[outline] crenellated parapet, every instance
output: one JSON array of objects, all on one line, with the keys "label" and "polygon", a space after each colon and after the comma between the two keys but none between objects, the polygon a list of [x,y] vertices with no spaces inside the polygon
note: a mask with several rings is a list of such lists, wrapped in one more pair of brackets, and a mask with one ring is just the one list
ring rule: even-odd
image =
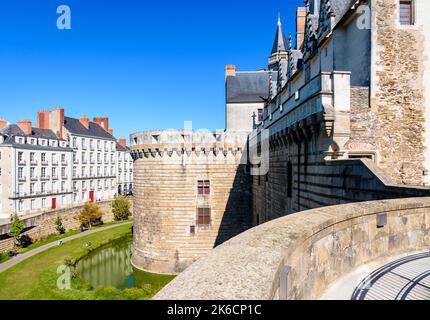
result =
[{"label": "crenellated parapet", "polygon": [[248,132],[242,132],[222,131],[218,132],[181,130],[161,130],[159,131],[145,131],[136,133],[131,135],[132,146],[131,147],[131,154],[133,159],[162,157],[171,158],[188,156],[186,157],[236,157],[242,154],[246,147]]}]

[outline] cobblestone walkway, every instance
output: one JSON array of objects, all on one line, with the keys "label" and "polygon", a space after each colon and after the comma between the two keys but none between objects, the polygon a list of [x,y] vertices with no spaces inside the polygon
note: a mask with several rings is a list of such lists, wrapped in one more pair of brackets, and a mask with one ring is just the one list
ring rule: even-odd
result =
[{"label": "cobblestone walkway", "polygon": [[373,272],[363,280],[355,290],[351,299],[356,300],[430,300],[430,257],[429,253],[423,253],[405,257],[387,264]]}]

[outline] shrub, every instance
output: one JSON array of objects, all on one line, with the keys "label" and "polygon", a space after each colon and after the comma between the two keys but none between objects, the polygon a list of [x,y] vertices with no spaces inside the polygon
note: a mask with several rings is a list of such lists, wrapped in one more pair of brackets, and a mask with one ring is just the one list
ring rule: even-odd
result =
[{"label": "shrub", "polygon": [[8,234],[9,236],[14,238],[17,239],[23,230],[24,228],[24,224],[22,220],[21,221],[17,215],[15,215],[15,216],[12,223],[11,228]]},{"label": "shrub", "polygon": [[83,208],[80,212],[78,218],[82,225],[87,228],[91,228],[91,227],[102,223],[102,220],[103,212],[97,204],[90,202],[89,202],[85,204]]},{"label": "shrub", "polygon": [[65,229],[62,223],[62,220],[60,216],[57,216],[57,218],[55,222],[55,226],[57,231],[58,231],[60,235],[61,234],[65,233]]},{"label": "shrub", "polygon": [[27,247],[31,244],[33,243],[33,242],[30,236],[25,234],[16,238],[15,243],[18,246],[22,248],[26,248]]},{"label": "shrub", "polygon": [[116,221],[124,220],[128,220],[128,218],[130,214],[130,203],[128,199],[126,197],[122,196],[115,196],[114,200],[112,202],[112,212]]}]

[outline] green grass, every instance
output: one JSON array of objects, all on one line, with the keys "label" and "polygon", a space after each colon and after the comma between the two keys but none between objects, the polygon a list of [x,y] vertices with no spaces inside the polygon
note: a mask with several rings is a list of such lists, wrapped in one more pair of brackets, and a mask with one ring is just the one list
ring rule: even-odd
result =
[{"label": "green grass", "polygon": [[[33,243],[27,247],[25,248],[19,248],[18,251],[21,254],[37,248],[49,243],[57,241],[82,232],[78,229],[72,229],[62,234],[54,235],[50,236],[47,238]],[[96,229],[102,227],[104,227],[121,223],[126,222],[124,221],[112,221],[110,222],[104,223],[97,226],[95,226],[91,229]],[[7,261],[11,258],[7,252],[2,252],[4,253],[0,253],[0,264]]]},{"label": "green grass", "polygon": [[73,278],[71,288],[63,290],[57,288],[57,280],[60,276],[57,272],[57,268],[64,263],[65,259],[69,259],[74,263],[89,252],[84,246],[87,242],[91,242],[93,248],[99,247],[115,239],[129,235],[131,231],[131,225],[123,225],[93,234],[64,243],[63,245],[54,247],[32,257],[1,273],[0,274],[0,299],[12,300],[15,299],[50,300],[55,299],[62,300],[73,299],[77,300],[84,299],[94,300],[107,299],[150,299],[160,288],[148,287],[121,290],[113,288],[94,288],[82,282],[77,278]]}]

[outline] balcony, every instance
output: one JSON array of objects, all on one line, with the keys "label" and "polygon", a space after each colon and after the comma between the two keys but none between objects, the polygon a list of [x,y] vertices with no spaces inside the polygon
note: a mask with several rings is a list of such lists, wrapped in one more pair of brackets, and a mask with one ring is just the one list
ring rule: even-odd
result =
[{"label": "balcony", "polygon": [[87,164],[87,160],[86,159],[82,159],[82,164]]},{"label": "balcony", "polygon": [[31,176],[30,179],[30,181],[38,181],[38,176]]},{"label": "balcony", "polygon": [[50,180],[50,176],[48,175],[44,175],[46,176],[41,176],[40,179],[41,181],[45,181]]},{"label": "balcony", "polygon": [[46,160],[41,160],[41,165],[43,166],[47,166],[48,165],[48,161]]},{"label": "balcony", "polygon": [[68,162],[69,161],[65,160],[61,162],[62,166],[67,166],[68,164]]},{"label": "balcony", "polygon": [[61,179],[64,180],[68,179],[68,175],[63,175],[62,174]]},{"label": "balcony", "polygon": [[26,181],[26,177],[24,176],[20,176],[19,178],[18,176],[18,181],[21,182],[25,182]]},{"label": "balcony", "polygon": [[37,166],[38,165],[38,161],[36,160],[30,160],[30,165]]},{"label": "balcony", "polygon": [[58,166],[59,163],[58,160],[52,160],[52,165],[54,166]]},{"label": "balcony", "polygon": [[90,159],[90,164],[95,164],[95,160],[93,158],[91,161]]},{"label": "balcony", "polygon": [[59,178],[59,176],[57,175],[52,175],[52,180],[58,180]]},{"label": "balcony", "polygon": [[21,165],[26,165],[26,161],[22,159],[20,159],[19,161],[18,159],[18,164]]},{"label": "balcony", "polygon": [[87,150],[87,145],[83,145],[81,146],[82,150]]},{"label": "balcony", "polygon": [[79,160],[75,158],[73,161],[74,164],[78,164],[79,162]]}]

